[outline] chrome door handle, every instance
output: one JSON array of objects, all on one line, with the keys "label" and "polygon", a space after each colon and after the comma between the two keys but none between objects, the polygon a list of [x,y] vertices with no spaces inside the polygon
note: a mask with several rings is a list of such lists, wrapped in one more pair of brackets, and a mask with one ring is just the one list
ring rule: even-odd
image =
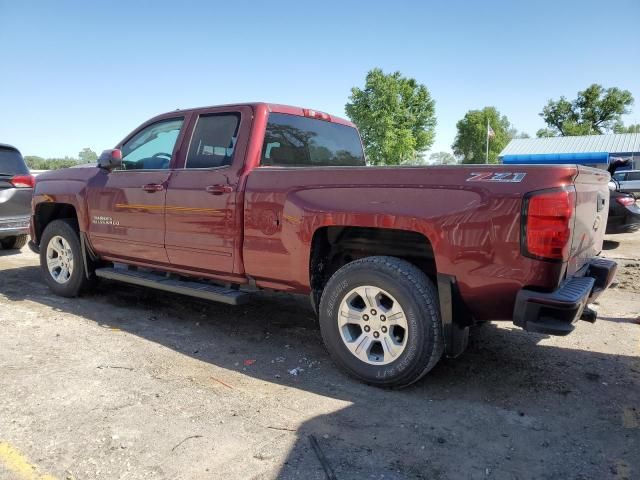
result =
[{"label": "chrome door handle", "polygon": [[141,187],[144,191],[151,193],[154,192],[162,191],[165,187],[161,184],[147,184]]},{"label": "chrome door handle", "polygon": [[207,192],[214,195],[220,195],[233,192],[233,187],[229,185],[224,185],[221,184],[217,185],[212,185],[208,186],[205,188],[206,192]]}]

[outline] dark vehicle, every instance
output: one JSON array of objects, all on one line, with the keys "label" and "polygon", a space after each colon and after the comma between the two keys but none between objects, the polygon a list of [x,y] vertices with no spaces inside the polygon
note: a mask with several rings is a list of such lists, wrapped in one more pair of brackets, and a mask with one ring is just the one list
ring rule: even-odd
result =
[{"label": "dark vehicle", "polygon": [[631,233],[640,230],[640,209],[636,198],[633,194],[616,191],[611,191],[610,195],[609,214],[606,231],[607,234]]},{"label": "dark vehicle", "polygon": [[380,386],[406,386],[424,376],[444,354],[453,358],[464,351],[472,324],[488,320],[507,320],[528,331],[567,336],[579,319],[595,322],[595,312],[587,308],[612,282],[617,264],[599,257],[607,218],[609,173],[575,165],[541,166],[471,165],[428,167],[367,167],[359,134],[351,122],[314,110],[273,104],[255,103],[173,111],[149,120],[101,156],[96,166],[47,172],[38,177],[33,202],[30,246],[40,253],[41,271],[52,292],[73,297],[97,277],[239,305],[259,288],[308,294],[318,315],[322,337],[334,361],[357,379]]},{"label": "dark vehicle", "polygon": [[34,185],[34,178],[30,173],[20,152],[14,146],[0,144],[0,245],[5,249],[20,249],[26,244],[28,237],[32,194]]}]

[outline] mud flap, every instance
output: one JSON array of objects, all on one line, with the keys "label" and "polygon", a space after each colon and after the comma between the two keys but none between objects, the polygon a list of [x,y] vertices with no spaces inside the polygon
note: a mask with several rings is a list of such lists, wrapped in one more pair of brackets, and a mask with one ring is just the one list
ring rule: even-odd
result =
[{"label": "mud flap", "polygon": [[441,318],[445,343],[445,355],[450,358],[455,358],[462,354],[468,345],[469,333],[469,326],[472,324],[470,315],[464,305],[458,292],[455,277],[443,274],[437,274],[437,282],[439,298]]}]

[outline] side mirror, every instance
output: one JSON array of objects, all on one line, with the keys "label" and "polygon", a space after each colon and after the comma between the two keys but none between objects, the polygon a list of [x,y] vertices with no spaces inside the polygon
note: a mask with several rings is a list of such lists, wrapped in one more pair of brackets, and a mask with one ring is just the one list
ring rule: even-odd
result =
[{"label": "side mirror", "polygon": [[608,187],[610,191],[617,191],[618,189],[617,185],[615,181],[612,180],[608,182]]},{"label": "side mirror", "polygon": [[98,167],[105,169],[109,171],[122,165],[122,154],[121,150],[117,149],[107,149],[109,150],[104,150],[98,159]]}]

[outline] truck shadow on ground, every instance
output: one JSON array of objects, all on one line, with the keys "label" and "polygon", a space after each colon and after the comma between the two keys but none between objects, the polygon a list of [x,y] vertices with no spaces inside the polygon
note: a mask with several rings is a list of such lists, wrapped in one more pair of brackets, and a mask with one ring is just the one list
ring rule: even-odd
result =
[{"label": "truck shadow on ground", "polygon": [[[261,294],[247,306],[232,307],[107,281],[103,281],[94,291],[74,300],[53,296],[41,280],[38,266],[2,270],[0,281],[0,294],[13,301],[27,300],[88,319],[101,326],[117,328],[204,362],[262,380],[349,402],[351,406],[308,420],[296,429],[297,440],[277,478],[325,478],[307,436],[316,435],[338,478],[486,478],[609,478],[621,465],[637,473],[640,469],[636,453],[640,442],[640,430],[623,428],[621,408],[640,399],[640,363],[637,356],[611,355],[584,350],[537,344],[546,337],[488,324],[474,330],[468,350],[457,360],[444,360],[420,382],[399,392],[368,387],[342,374],[329,360],[307,298],[273,293]],[[627,318],[606,318],[614,322],[628,322]],[[295,376],[288,372],[295,368],[303,369]],[[245,367],[244,360],[256,361]],[[577,328],[591,328],[585,323]]]}]

